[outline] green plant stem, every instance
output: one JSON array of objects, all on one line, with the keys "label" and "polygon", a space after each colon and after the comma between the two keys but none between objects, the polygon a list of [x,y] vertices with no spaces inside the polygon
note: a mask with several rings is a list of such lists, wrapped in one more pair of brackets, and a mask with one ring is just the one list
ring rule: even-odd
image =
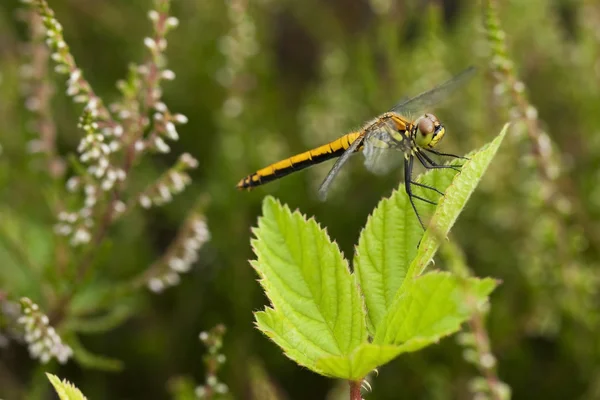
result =
[{"label": "green plant stem", "polygon": [[[469,324],[475,338],[476,347],[480,355],[483,354],[491,354],[488,335],[484,324],[483,317],[477,309],[471,319],[470,318]],[[502,396],[500,390],[500,382],[496,372],[496,368],[483,365],[480,362],[479,367],[481,372],[484,376],[487,382],[491,397],[494,400],[502,400]]]},{"label": "green plant stem", "polygon": [[350,400],[362,400],[361,393],[361,381],[349,381],[350,389]]}]

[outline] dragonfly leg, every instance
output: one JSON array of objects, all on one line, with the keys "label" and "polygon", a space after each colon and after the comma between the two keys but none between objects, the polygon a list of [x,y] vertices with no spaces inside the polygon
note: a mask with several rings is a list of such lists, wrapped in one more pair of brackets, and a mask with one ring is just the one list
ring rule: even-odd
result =
[{"label": "dragonfly leg", "polygon": [[438,164],[431,159],[431,158],[421,151],[419,150],[415,151],[416,156],[424,167],[427,169],[452,169],[456,171],[460,172],[460,168],[458,168],[462,166],[446,165],[442,165]]},{"label": "dragonfly leg", "polygon": [[438,152],[438,151],[431,149],[423,149],[431,153],[439,156],[443,156],[461,159],[467,160],[471,160],[469,158],[462,156],[454,155],[454,154]]},{"label": "dragonfly leg", "polygon": [[444,196],[444,193],[434,187],[423,184],[415,181],[411,181],[411,184],[427,189],[432,190],[441,195]]},{"label": "dragonfly leg", "polygon": [[416,198],[431,204],[437,204],[428,200],[413,194],[411,185],[412,181],[412,172],[414,157],[410,157],[404,160],[404,169],[405,177],[404,181],[405,183],[405,187],[409,200],[417,218],[423,229],[423,230],[427,230],[419,214],[413,199]]}]

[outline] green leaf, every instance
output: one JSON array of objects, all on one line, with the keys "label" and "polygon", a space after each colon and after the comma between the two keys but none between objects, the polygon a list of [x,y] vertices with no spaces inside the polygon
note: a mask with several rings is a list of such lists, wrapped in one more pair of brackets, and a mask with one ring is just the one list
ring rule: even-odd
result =
[{"label": "green leaf", "polygon": [[298,212],[293,213],[270,196],[263,201],[263,216],[259,218],[258,227],[254,231],[256,238],[252,242],[257,259],[251,263],[261,278],[260,282],[272,304],[272,308],[255,314],[258,328],[277,343],[290,358],[316,372],[330,376],[339,376],[339,371],[318,369],[315,361],[324,357],[350,355],[367,337],[363,305],[357,286],[339,249],[313,219],[308,220]]},{"label": "green leaf", "polygon": [[66,380],[61,381],[57,376],[47,373],[47,376],[54,388],[60,399],[61,400],[86,400],[86,397],[82,394],[80,390]]},{"label": "green leaf", "polygon": [[333,356],[322,358],[317,361],[317,367],[321,369],[338,371],[336,377],[342,378],[347,380],[358,381],[364,378],[368,373],[393,359],[401,353],[415,351],[425,346],[426,344],[421,345],[418,339],[398,346],[390,345],[379,345],[368,343],[364,343],[352,352],[349,356],[339,357]]},{"label": "green leaf", "polygon": [[361,379],[374,369],[388,362],[401,353],[415,351],[430,343],[420,339],[420,337],[399,346],[379,345],[371,344],[365,341],[350,353],[341,356],[329,355],[321,352],[315,357],[308,357],[316,351],[313,347],[294,326],[271,309],[266,309],[265,311],[255,313],[258,327],[263,332],[283,349],[289,349],[284,353],[297,363],[322,375],[350,380],[357,380]]},{"label": "green leaf", "polygon": [[[451,169],[441,169],[431,170],[419,177],[416,181],[436,188],[445,193],[443,197],[431,190],[417,187],[413,188],[415,194],[440,203],[437,207],[418,200],[415,201],[420,214],[426,222],[433,213],[428,231],[423,238],[422,228],[415,215],[403,185],[388,198],[382,200],[370,216],[364,229],[361,233],[354,260],[354,270],[364,296],[369,331],[372,335],[384,317],[407,276],[415,276],[415,260],[431,260],[437,247],[432,230],[442,237],[446,235],[493,157],[505,134],[506,126],[497,138],[489,145],[470,156],[471,160],[465,161],[460,174]],[[422,267],[417,274],[422,272]]]},{"label": "green leaf", "polygon": [[[360,236],[354,260],[354,271],[363,293],[367,311],[367,319],[369,330],[372,334],[375,327],[379,324],[393,300],[395,295],[405,278],[410,262],[414,259],[422,232],[422,228],[410,204],[403,187],[394,191],[391,196],[380,201],[377,207],[369,217],[366,224]],[[424,207],[433,209],[432,205],[424,203]]]},{"label": "green leaf", "polygon": [[488,296],[498,283],[492,279],[462,278],[450,273],[433,272],[420,276],[404,287],[397,295],[394,302],[376,332],[373,343],[383,345],[404,344],[416,339],[423,341],[425,345],[436,342],[442,337],[453,333],[459,330],[461,325],[477,307],[487,300]]},{"label": "green leaf", "polygon": [[119,360],[92,353],[84,347],[78,340],[76,335],[72,334],[68,336],[67,340],[73,351],[75,360],[82,366],[87,368],[108,371],[121,371],[123,368],[123,362]]},{"label": "green leaf", "polygon": [[457,174],[452,183],[445,191],[445,195],[440,201],[419,246],[417,255],[411,264],[407,273],[407,278],[411,278],[421,274],[432,259],[439,247],[439,238],[444,238],[448,233],[490,164],[503,140],[507,131],[509,124],[505,124],[499,135],[490,143],[475,153],[469,156],[470,160],[466,161],[462,167],[460,174]]},{"label": "green leaf", "polygon": [[115,328],[123,323],[134,313],[135,309],[130,305],[126,304],[116,305],[113,309],[108,309],[105,313],[98,316],[78,317],[71,317],[63,324],[63,329],[70,331],[82,333],[101,333],[109,331]]}]

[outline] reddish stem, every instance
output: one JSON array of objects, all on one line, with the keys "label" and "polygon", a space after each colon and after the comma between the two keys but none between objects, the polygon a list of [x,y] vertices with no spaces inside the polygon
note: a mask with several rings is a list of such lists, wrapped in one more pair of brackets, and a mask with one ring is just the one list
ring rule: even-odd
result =
[{"label": "reddish stem", "polygon": [[349,381],[350,389],[350,400],[362,400],[361,393],[361,385],[362,381],[358,380],[360,381]]}]

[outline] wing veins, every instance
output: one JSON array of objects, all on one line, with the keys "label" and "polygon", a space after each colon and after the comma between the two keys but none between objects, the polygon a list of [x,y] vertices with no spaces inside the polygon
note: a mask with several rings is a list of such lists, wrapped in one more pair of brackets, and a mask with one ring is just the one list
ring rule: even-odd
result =
[{"label": "wing veins", "polygon": [[407,100],[401,101],[391,108],[390,112],[413,117],[431,107],[445,100],[448,96],[472,77],[476,71],[475,67],[470,67],[443,83],[431,89],[413,97]]}]

